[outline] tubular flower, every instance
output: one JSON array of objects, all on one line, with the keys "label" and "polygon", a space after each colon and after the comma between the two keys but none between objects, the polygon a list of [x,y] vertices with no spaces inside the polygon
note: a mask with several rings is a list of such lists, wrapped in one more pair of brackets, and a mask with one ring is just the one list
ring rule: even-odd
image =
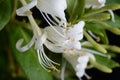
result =
[{"label": "tubular flower", "polygon": [[76,24],[72,27],[68,27],[64,28],[62,27],[58,27],[54,26],[55,29],[60,32],[63,36],[60,35],[53,31],[54,30],[50,27],[46,27],[44,30],[47,34],[48,35],[47,38],[49,40],[44,41],[46,42],[44,43],[47,48],[52,51],[56,53],[72,53],[70,54],[76,53],[76,50],[80,50],[81,49],[81,45],[80,41],[83,37],[83,28],[85,24],[84,21],[80,21],[80,22]]},{"label": "tubular flower", "polygon": [[[35,48],[37,52],[38,56],[39,62],[43,68],[49,72],[52,70],[54,70],[59,71],[55,68],[54,64],[58,65],[60,64],[56,63],[55,62],[48,58],[44,51],[43,44],[46,39],[47,39],[47,35],[44,31],[44,33],[41,32],[40,28],[36,29],[35,26],[35,24],[31,23],[32,25],[33,28],[34,26],[33,30],[34,34],[33,37],[30,42],[26,45],[22,47],[21,46],[23,42],[24,39],[17,40],[19,41],[16,43],[16,48],[21,52],[27,51],[29,48],[35,44]],[[32,18],[29,18],[29,20],[32,20]],[[29,15],[28,17],[30,17]]]},{"label": "tubular flower", "polygon": [[89,52],[87,52],[83,50],[79,50],[79,52],[74,55],[72,55],[72,56],[68,53],[62,55],[66,58],[64,59],[68,59],[67,60],[73,67],[76,72],[76,76],[81,80],[81,79],[84,75],[88,78],[90,78],[85,72],[85,70],[87,67],[89,60],[89,58],[93,59],[95,62],[95,58],[94,55]]},{"label": "tubular flower", "polygon": [[[87,67],[92,66],[94,67],[95,66],[91,64],[89,65],[88,66],[88,61],[89,63],[91,58],[95,63],[96,61],[94,54],[99,55],[104,57],[108,57],[110,56],[101,53],[94,50],[89,49],[85,48],[80,48],[82,49],[75,51],[78,53],[71,55],[68,53],[64,53],[63,55],[66,60],[71,64],[76,72],[76,76],[80,79],[79,80],[81,80],[81,79],[84,75],[86,78],[90,79],[91,77],[87,75],[85,71]],[[64,77],[63,75],[62,77]]]},{"label": "tubular flower", "polygon": [[31,3],[27,5],[27,4],[26,3],[24,0],[21,0],[22,4],[26,5],[26,6],[23,7],[17,10],[17,13],[20,13],[18,15],[22,14],[22,16],[27,16],[31,24],[31,25],[33,32],[33,37],[30,42],[26,45],[22,47],[21,46],[23,42],[24,39],[17,40],[19,41],[16,43],[16,48],[21,52],[27,51],[33,44],[35,44],[35,48],[37,52],[38,56],[39,62],[44,69],[48,71],[52,70],[51,69],[59,71],[55,68],[54,64],[58,65],[60,64],[56,63],[47,57],[45,53],[43,48],[43,44],[47,38],[47,36],[46,32],[42,32],[38,25],[36,23],[32,15],[27,13],[31,13],[28,8],[32,7],[30,6],[34,4],[35,4],[35,0]]},{"label": "tubular flower", "polygon": [[[18,15],[24,16],[24,12],[25,13],[31,9],[32,8],[36,6],[39,10],[45,19],[52,28],[53,25],[60,26],[64,26],[66,22],[66,20],[65,16],[64,11],[67,7],[66,0],[33,0],[28,4],[26,5],[21,8],[20,8],[16,11]],[[47,15],[49,14],[52,18],[52,19]],[[55,21],[52,20],[53,18],[54,20]],[[57,23],[58,24],[55,23],[56,21]]]},{"label": "tubular flower", "polygon": [[[77,64],[73,65],[73,66],[77,72],[76,75],[80,78],[84,75],[84,71],[87,65],[88,59],[90,57],[86,56],[85,55],[86,59],[86,64],[85,62],[81,62],[79,63],[84,66],[82,68],[80,67],[76,68],[74,67],[78,65],[76,60],[77,60],[78,52],[80,56],[81,55],[83,54],[81,53],[80,52],[81,48],[81,44],[80,41],[83,37],[83,27],[85,26],[85,22],[83,21],[81,21],[79,22],[73,26],[71,27],[66,27],[66,28],[54,26],[55,29],[60,32],[61,35],[57,34],[57,32],[53,32],[55,31],[50,27],[46,27],[44,30],[45,33],[46,31],[47,35],[47,39],[44,43],[45,46],[50,50],[56,53],[63,53],[64,56],[71,64],[72,62],[71,63],[72,59],[74,64],[74,62]],[[68,57],[72,55],[75,56],[76,54],[76,57],[72,58],[74,57]],[[64,79],[63,75],[61,78]],[[70,62],[69,60],[70,58]],[[61,36],[62,35],[64,36]],[[67,57],[69,58],[66,58]],[[64,72],[63,73],[64,75]]]}]

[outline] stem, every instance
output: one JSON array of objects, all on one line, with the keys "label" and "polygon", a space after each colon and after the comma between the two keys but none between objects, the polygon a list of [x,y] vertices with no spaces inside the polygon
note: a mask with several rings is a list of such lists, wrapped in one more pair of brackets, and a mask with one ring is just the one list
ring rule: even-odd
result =
[{"label": "stem", "polygon": [[[35,21],[32,15],[33,14],[31,14],[27,15],[27,16],[32,26],[33,31],[36,36],[40,36],[42,34],[40,29],[36,22]],[[26,1],[24,0],[20,0],[23,5],[27,5]],[[29,11],[28,11],[28,12],[32,13]]]},{"label": "stem", "polygon": [[9,21],[14,22],[16,13],[17,6],[18,4],[17,5],[18,1],[19,0],[15,0],[14,2],[14,6],[13,11],[11,16],[11,20]]},{"label": "stem", "polygon": [[106,66],[102,65],[98,63],[92,59],[90,57],[90,63],[96,68],[106,73],[112,73],[112,69],[111,69]]},{"label": "stem", "polygon": [[106,49],[104,48],[93,40],[89,35],[88,33],[84,31],[84,33],[85,37],[89,40],[87,41],[91,41],[90,42],[94,47],[94,48],[103,53],[107,53]]}]

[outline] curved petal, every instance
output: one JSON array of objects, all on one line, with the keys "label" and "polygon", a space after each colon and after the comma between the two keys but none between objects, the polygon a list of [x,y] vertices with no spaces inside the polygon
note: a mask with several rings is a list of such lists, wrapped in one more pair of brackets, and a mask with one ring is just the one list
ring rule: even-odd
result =
[{"label": "curved petal", "polygon": [[85,26],[85,22],[83,21],[79,21],[78,23],[74,25],[73,29],[74,33],[76,31],[78,33],[84,32],[83,31],[83,27]]},{"label": "curved petal", "polygon": [[[47,35],[48,40],[49,40],[54,43],[59,43],[64,41],[66,39],[64,38],[56,32],[52,29],[54,28],[48,27],[47,26],[44,30],[46,31],[48,36]],[[64,35],[63,32],[63,28],[54,26],[54,27],[60,34]]]},{"label": "curved petal", "polygon": [[88,8],[92,7],[93,8],[99,8],[104,6],[106,2],[106,0],[86,0],[86,4],[85,7]]},{"label": "curved petal", "polygon": [[111,20],[114,22],[115,22],[115,18],[114,14],[112,10],[108,10],[108,12],[109,12],[111,16]]},{"label": "curved petal", "polygon": [[85,69],[80,69],[80,70],[76,72],[76,76],[81,79],[81,76],[82,78],[85,73]]},{"label": "curved petal", "polygon": [[71,26],[66,34],[67,37],[72,37],[76,40],[81,40],[83,37],[83,27],[85,26],[85,22],[83,21],[81,21],[79,22],[73,26],[73,27],[72,29]]},{"label": "curved petal", "polygon": [[24,6],[23,7],[16,10],[17,15],[24,16],[26,15],[25,11],[26,12],[30,10],[30,9],[37,5],[37,0],[33,0],[32,2]]},{"label": "curved petal", "polygon": [[39,37],[35,44],[35,49],[40,49],[43,44],[47,38],[47,35],[45,31],[42,36]]},{"label": "curved petal", "polygon": [[35,37],[33,36],[32,40],[26,45],[22,47],[21,46],[24,40],[22,39],[18,40],[18,42],[16,44],[17,51],[18,50],[21,52],[27,51],[34,43],[35,41]]},{"label": "curved petal", "polygon": [[57,53],[62,53],[63,51],[62,47],[56,45],[48,41],[45,41],[44,45],[51,51]]}]

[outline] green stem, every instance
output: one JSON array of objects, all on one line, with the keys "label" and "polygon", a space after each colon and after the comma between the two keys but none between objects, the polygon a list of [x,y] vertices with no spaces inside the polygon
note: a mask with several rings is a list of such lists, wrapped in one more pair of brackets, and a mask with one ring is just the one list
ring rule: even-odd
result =
[{"label": "green stem", "polygon": [[94,47],[94,48],[103,53],[107,53],[106,49],[104,48],[93,40],[89,35],[88,33],[84,31],[84,33],[85,37],[89,40],[87,41],[91,41],[90,42]]},{"label": "green stem", "polygon": [[115,27],[113,27],[106,23],[101,21],[95,20],[94,20],[90,21],[90,22],[102,25],[104,28],[108,30],[117,35],[120,35],[120,29],[119,29]]},{"label": "green stem", "polygon": [[[27,16],[32,26],[33,31],[36,36],[40,36],[42,34],[41,30],[35,21],[32,15],[33,14],[28,14]],[[23,5],[27,5],[27,4],[25,0],[20,0]],[[28,11],[28,13],[31,13],[31,11]]]},{"label": "green stem", "polygon": [[112,69],[111,69],[106,66],[102,65],[98,63],[92,59],[90,57],[90,63],[96,68],[106,73],[112,73]]}]

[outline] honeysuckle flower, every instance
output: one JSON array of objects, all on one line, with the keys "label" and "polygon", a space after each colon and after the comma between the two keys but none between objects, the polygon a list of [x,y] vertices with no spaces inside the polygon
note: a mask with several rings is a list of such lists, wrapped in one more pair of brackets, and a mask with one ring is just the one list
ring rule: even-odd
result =
[{"label": "honeysuckle flower", "polygon": [[[78,80],[83,80],[81,78],[84,76],[88,79],[92,78],[90,76],[86,74],[85,70],[89,67],[90,68],[89,66],[93,66],[94,68],[94,65],[90,64],[88,66],[88,63],[90,60],[91,59],[96,62],[96,58],[95,58],[94,54],[105,57],[109,57],[110,56],[106,55],[94,50],[85,48],[82,47],[81,49],[76,51],[77,53],[72,55],[68,53],[64,53],[63,55],[66,60],[71,64],[76,72],[76,76],[80,79]],[[83,41],[82,45],[88,43],[90,42],[86,42],[84,43]],[[61,76],[63,80],[64,80],[63,77],[65,76]],[[62,73],[63,75],[63,72]]]},{"label": "honeysuckle flower", "polygon": [[[62,36],[58,34],[56,33],[58,32],[54,32],[53,28],[49,27],[47,27],[43,30],[47,33],[48,33],[47,39],[44,43],[44,44],[47,48],[53,52],[57,53],[61,53],[66,54],[70,56],[71,55],[76,55],[80,52],[81,48],[81,44],[80,41],[83,37],[83,27],[85,26],[85,22],[83,21],[81,21],[71,27],[69,26],[65,28],[64,27],[60,27],[54,26],[54,28],[60,32],[60,34],[64,35]],[[84,72],[85,69],[84,68],[86,67],[79,69],[76,68],[77,72],[77,76],[81,77],[83,73],[81,73],[79,75],[79,73],[82,69],[82,72]],[[75,60],[77,56],[73,58],[70,57],[69,59],[72,58],[70,59],[74,61]],[[63,76],[64,74],[61,75],[62,77],[62,80],[64,80]],[[84,66],[86,65],[86,63],[84,64],[82,65]],[[81,53],[78,55],[82,55]],[[87,60],[85,61],[87,62]]]},{"label": "honeysuckle flower", "polygon": [[[25,15],[26,16],[24,13],[25,13],[32,8],[36,6],[39,10],[45,19],[52,28],[53,25],[58,26],[62,26],[63,25],[64,26],[66,22],[65,14],[64,11],[67,7],[66,0],[33,0],[28,4],[27,4],[24,6],[20,8],[16,11],[17,14],[23,16]],[[50,15],[52,18],[52,19],[48,16]],[[23,2],[25,0],[21,1]],[[53,18],[54,20],[55,21],[52,20]]]},{"label": "honeysuckle flower", "polygon": [[85,76],[88,78],[90,78],[85,72],[86,69],[90,58],[94,60],[95,62],[95,58],[93,54],[87,51],[81,50],[79,50],[78,53],[77,53],[73,55],[71,55],[68,53],[63,54],[64,58],[71,64],[76,72],[76,76],[81,80],[82,77]]},{"label": "honeysuckle flower", "polygon": [[33,37],[30,42],[26,45],[22,47],[21,46],[23,42],[24,39],[17,40],[19,41],[16,43],[16,48],[21,52],[27,51],[32,45],[33,47],[33,44],[35,44],[35,48],[37,52],[38,56],[39,62],[44,69],[48,71],[51,71],[53,68],[53,70],[57,70],[58,71],[55,67],[54,64],[58,65],[60,64],[56,63],[47,57],[44,51],[43,44],[47,38],[47,36],[46,32],[42,32],[38,25],[36,23],[34,19],[31,14],[28,13],[31,13],[28,8],[29,8],[30,5],[30,8],[32,4],[33,6],[35,2],[35,0],[30,4],[28,6],[24,0],[19,0],[23,3],[21,4],[27,5],[23,7],[17,10],[17,11],[19,14],[18,15],[22,14],[22,16],[27,16],[31,24],[33,32]]},{"label": "honeysuckle flower", "polygon": [[83,28],[85,24],[85,23],[84,21],[80,21],[80,22],[76,24],[72,27],[66,27],[66,28],[54,26],[55,29],[60,32],[63,36],[60,35],[55,32],[54,31],[51,27],[46,27],[44,30],[47,34],[48,32],[47,36],[48,34],[47,39],[49,39],[44,42],[46,43],[44,43],[47,48],[52,51],[56,53],[72,53],[70,54],[76,53],[76,50],[80,50],[81,49],[81,45],[80,41],[83,37]]},{"label": "honeysuckle flower", "polygon": [[35,24],[33,24],[34,22],[32,21],[35,21],[31,18],[29,18],[32,23],[31,22],[32,26],[34,26],[33,30],[34,34],[32,39],[31,40],[27,45],[23,46],[21,46],[23,42],[24,39],[21,39],[17,41],[16,46],[17,50],[19,50],[21,52],[25,52],[26,51],[35,44],[35,50],[37,51],[38,57],[39,62],[44,69],[49,72],[52,70],[54,70],[59,71],[55,68],[54,63],[55,65],[59,65],[59,64],[55,62],[48,58],[44,51],[43,44],[46,39],[47,39],[47,35],[46,32],[42,33],[40,28],[36,29],[38,28],[35,28]]}]

